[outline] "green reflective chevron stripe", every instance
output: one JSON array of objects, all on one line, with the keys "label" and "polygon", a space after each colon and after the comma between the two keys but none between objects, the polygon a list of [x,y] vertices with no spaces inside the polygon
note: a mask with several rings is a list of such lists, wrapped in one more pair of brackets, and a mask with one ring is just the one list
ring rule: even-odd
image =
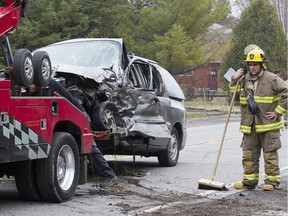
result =
[{"label": "green reflective chevron stripe", "polygon": [[283,115],[287,110],[283,108],[279,105],[278,105],[275,110],[275,111],[281,115]]},{"label": "green reflective chevron stripe", "polygon": [[255,125],[256,131],[256,133],[265,132],[267,131],[281,129],[283,126],[282,121],[278,122],[277,122],[269,124],[259,125]]},{"label": "green reflective chevron stripe", "polygon": [[240,132],[247,134],[250,134],[251,132],[251,126],[248,126],[240,125]]},{"label": "green reflective chevron stripe", "polygon": [[260,103],[266,103],[270,104],[276,101],[280,100],[280,97],[268,96],[254,96],[255,102]]},{"label": "green reflective chevron stripe", "polygon": [[271,182],[275,182],[279,183],[280,181],[280,175],[274,176],[265,175],[265,180],[269,180]]},{"label": "green reflective chevron stripe", "polygon": [[243,178],[244,180],[248,180],[252,181],[255,180],[259,180],[259,174],[243,174]]},{"label": "green reflective chevron stripe", "polygon": [[231,93],[235,92],[236,86],[229,86],[230,92],[233,92]]},{"label": "green reflective chevron stripe", "polygon": [[[235,92],[236,86],[230,86],[229,89],[230,87],[230,92],[233,93]],[[241,91],[241,87],[239,84],[236,91],[236,92],[240,92]]]},{"label": "green reflective chevron stripe", "polygon": [[247,105],[247,98],[245,97],[240,97],[240,104],[243,105]]}]

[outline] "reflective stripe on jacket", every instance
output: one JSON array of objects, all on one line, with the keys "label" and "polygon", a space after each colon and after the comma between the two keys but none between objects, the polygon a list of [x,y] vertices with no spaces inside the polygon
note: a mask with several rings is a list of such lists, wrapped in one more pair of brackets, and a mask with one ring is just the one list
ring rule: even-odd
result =
[{"label": "reflective stripe on jacket", "polygon": [[[282,129],[283,125],[281,121],[281,115],[285,114],[287,110],[287,83],[282,79],[276,75],[270,72],[266,71],[262,71],[259,78],[255,81],[252,81],[252,78],[249,72],[245,75],[245,78],[241,81],[240,85],[236,87],[237,80],[232,77],[230,85],[230,92],[234,93],[236,89],[236,95],[235,100],[240,102],[241,110],[241,120],[240,131],[243,133],[250,134],[252,128],[255,128],[256,133],[260,133],[273,130],[277,130]],[[250,112],[248,108],[247,99],[248,95],[253,95],[254,99],[257,104],[259,108],[259,113],[254,115]],[[275,122],[266,118],[266,112],[275,112],[279,115]]]}]

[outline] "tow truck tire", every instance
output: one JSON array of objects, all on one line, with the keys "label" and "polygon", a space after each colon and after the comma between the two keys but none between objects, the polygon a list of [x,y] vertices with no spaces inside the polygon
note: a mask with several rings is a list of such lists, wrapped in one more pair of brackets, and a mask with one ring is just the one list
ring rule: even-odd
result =
[{"label": "tow truck tire", "polygon": [[13,76],[16,83],[17,84],[21,86],[28,87],[33,83],[34,75],[33,65],[32,60],[32,56],[31,52],[27,49],[18,49],[15,54],[14,56],[13,67]]},{"label": "tow truck tire", "polygon": [[57,203],[66,201],[70,199],[74,194],[77,188],[79,178],[80,168],[80,164],[79,153],[76,142],[74,138],[71,134],[64,132],[56,132],[53,136],[52,144],[50,150],[49,157],[45,159],[38,160],[36,165],[37,173],[37,183],[41,196],[44,201]]},{"label": "tow truck tire", "polygon": [[158,155],[158,161],[160,165],[160,166],[167,167],[171,167],[176,165],[178,161],[179,155],[179,147],[180,141],[178,131],[175,129],[177,128],[173,128],[171,132],[171,140],[166,150],[165,150]]},{"label": "tow truck tire", "polygon": [[45,86],[49,85],[52,72],[51,65],[50,57],[46,51],[39,51],[35,52],[32,58],[33,68],[35,73],[34,80],[34,84],[37,86]]},{"label": "tow truck tire", "polygon": [[97,108],[96,107],[93,111],[92,118],[92,129],[96,131],[107,130],[111,129],[112,127],[121,126],[120,119],[120,115],[117,108],[115,104],[109,101],[105,101],[101,103],[100,104]]},{"label": "tow truck tire", "polygon": [[23,161],[15,163],[15,180],[17,189],[20,196],[22,198],[26,200],[33,201],[40,201],[42,200],[37,186],[35,170],[35,161],[33,160],[31,161]]}]

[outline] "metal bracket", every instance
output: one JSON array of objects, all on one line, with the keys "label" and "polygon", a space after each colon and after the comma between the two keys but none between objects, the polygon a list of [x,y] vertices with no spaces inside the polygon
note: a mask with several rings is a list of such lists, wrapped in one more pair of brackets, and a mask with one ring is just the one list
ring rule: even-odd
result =
[{"label": "metal bracket", "polygon": [[126,137],[128,135],[128,131],[127,128],[115,127],[114,127],[110,129],[110,134],[122,134],[123,136],[123,133]]},{"label": "metal bracket", "polygon": [[9,122],[9,120],[8,113],[6,112],[1,112],[0,116],[1,114],[0,124],[5,124]]},{"label": "metal bracket", "polygon": [[40,129],[42,130],[46,130],[47,128],[47,119],[41,119],[40,122]]}]

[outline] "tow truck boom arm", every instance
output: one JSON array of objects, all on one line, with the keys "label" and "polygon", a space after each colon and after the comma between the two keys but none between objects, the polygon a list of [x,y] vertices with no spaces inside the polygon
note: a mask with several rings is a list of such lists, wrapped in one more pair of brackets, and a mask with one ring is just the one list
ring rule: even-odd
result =
[{"label": "tow truck boom arm", "polygon": [[0,0],[0,36],[1,36],[7,33],[15,28],[17,28],[20,18],[25,15],[26,6],[27,4],[27,0]]},{"label": "tow truck boom arm", "polygon": [[26,10],[27,8],[28,0],[0,0],[0,40],[2,51],[4,55],[5,61],[7,66],[11,66],[13,62],[13,56],[8,38],[7,34],[17,28],[19,21],[21,17],[25,16]]}]

